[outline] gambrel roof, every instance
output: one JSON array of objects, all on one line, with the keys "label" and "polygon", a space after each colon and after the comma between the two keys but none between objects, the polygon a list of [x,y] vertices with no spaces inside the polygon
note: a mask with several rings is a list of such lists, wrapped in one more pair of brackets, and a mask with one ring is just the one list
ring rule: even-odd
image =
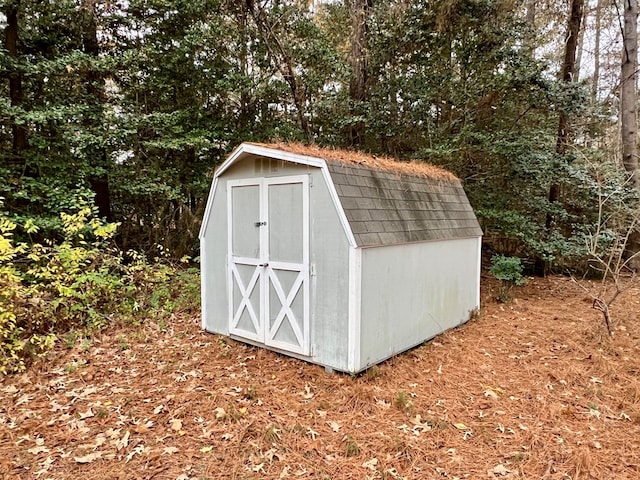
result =
[{"label": "gambrel roof", "polygon": [[327,164],[340,201],[358,246],[374,246],[481,236],[482,232],[464,191],[458,179],[435,179],[352,164],[345,164],[329,161]]},{"label": "gambrel roof", "polygon": [[[234,151],[226,162],[216,171],[216,177],[234,162],[249,157],[264,157],[323,168],[328,179],[347,233],[354,246],[367,247],[461,238],[480,237],[482,232],[459,179],[449,172],[424,162],[404,162],[347,151],[292,144],[262,144],[244,143]],[[208,216],[205,212],[205,222],[201,231],[202,237]]]}]

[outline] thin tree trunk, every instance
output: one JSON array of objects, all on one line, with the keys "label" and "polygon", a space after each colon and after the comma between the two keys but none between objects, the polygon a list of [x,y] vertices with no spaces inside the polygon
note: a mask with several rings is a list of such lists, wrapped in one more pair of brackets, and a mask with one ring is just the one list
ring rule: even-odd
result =
[{"label": "thin tree trunk", "polygon": [[623,154],[623,162],[625,170],[629,173],[631,185],[640,189],[640,178],[638,172],[637,127],[637,90],[638,46],[637,21],[638,11],[637,0],[624,0],[624,9],[623,53],[622,58],[620,95],[621,117],[621,134]]},{"label": "thin tree trunk", "polygon": [[[95,173],[91,174],[89,182],[94,194],[99,216],[111,221],[112,219],[110,191],[108,177],[108,164],[106,151],[101,146],[88,153],[90,157],[89,161]],[[97,20],[95,12],[96,0],[81,0],[80,9],[82,25],[82,39],[84,52],[97,59],[99,55],[99,43],[97,33]],[[104,94],[101,84],[101,76],[90,68],[86,76],[87,88],[92,98],[92,104],[97,110],[101,110],[104,99]],[[86,121],[87,125],[90,128],[90,121]]]},{"label": "thin tree trunk", "polygon": [[[18,47],[19,37],[19,31],[18,16],[20,4],[20,0],[14,0],[5,7],[5,14],[7,18],[7,25],[5,29],[5,47],[9,53],[9,55],[15,59],[19,57]],[[12,148],[13,154],[16,159],[20,159],[22,155],[22,151],[27,148],[27,132],[25,126],[18,124],[13,117],[11,122],[12,134]],[[14,71],[9,73],[9,91],[10,101],[12,106],[21,106],[23,95],[22,76],[19,71]]]},{"label": "thin tree trunk", "polygon": [[539,1],[537,0],[527,0],[526,5],[526,21],[527,23],[532,29],[535,28],[536,8],[536,1]]},{"label": "thin tree trunk", "polygon": [[[349,87],[349,91],[351,102],[351,114],[359,117],[362,113],[362,104],[366,99],[367,68],[368,58],[368,43],[367,20],[371,6],[372,0],[350,0],[349,6],[352,24],[352,32],[350,62],[352,70],[352,75]],[[365,131],[365,125],[361,120],[349,126],[348,135],[347,139],[350,146],[357,146],[363,143]]]},{"label": "thin tree trunk", "polygon": [[[575,75],[576,53],[578,42],[584,4],[584,0],[572,0],[571,9],[565,43],[565,52],[563,64],[561,72],[561,80],[568,83],[576,80]],[[556,146],[556,154],[561,157],[565,156],[568,150],[570,129],[570,117],[562,111],[559,118],[559,123]],[[560,186],[554,181],[550,187],[548,199],[551,204],[559,200]],[[546,222],[547,231],[551,229],[553,221],[553,216],[547,213]]]},{"label": "thin tree trunk", "polygon": [[600,66],[600,49],[601,33],[602,11],[604,0],[597,0],[597,3],[595,13],[595,27],[594,50],[594,68],[592,86],[591,92],[593,101],[597,101],[599,84]]},{"label": "thin tree trunk", "polygon": [[576,58],[575,70],[574,75],[575,81],[579,81],[580,77],[580,72],[582,65],[582,59],[584,51],[584,40],[585,32],[587,27],[589,12],[589,8],[583,8],[582,26],[583,27],[579,29],[578,40]]}]

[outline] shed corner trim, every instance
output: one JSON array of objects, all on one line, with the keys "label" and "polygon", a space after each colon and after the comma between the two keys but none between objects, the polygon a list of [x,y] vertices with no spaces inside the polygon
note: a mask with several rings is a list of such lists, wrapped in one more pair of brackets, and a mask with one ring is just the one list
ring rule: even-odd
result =
[{"label": "shed corner trim", "polygon": [[349,280],[348,333],[348,369],[350,373],[355,373],[361,369],[360,361],[361,345],[361,313],[362,283],[361,279],[362,265],[362,249],[355,247],[349,248]]},{"label": "shed corner trim", "polygon": [[217,190],[218,180],[217,176],[214,176],[208,197],[206,206],[198,237],[201,242],[205,237],[206,231],[213,206],[213,203],[216,190]]}]

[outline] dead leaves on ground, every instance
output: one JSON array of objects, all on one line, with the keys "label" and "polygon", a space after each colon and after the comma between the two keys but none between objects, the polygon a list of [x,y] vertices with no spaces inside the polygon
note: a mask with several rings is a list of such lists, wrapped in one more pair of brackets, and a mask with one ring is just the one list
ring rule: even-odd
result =
[{"label": "dead leaves on ground", "polygon": [[[156,329],[119,331],[95,341],[89,351],[60,350],[57,357],[21,376],[8,378],[0,388],[0,476],[29,479],[68,478],[141,476],[185,480],[220,477],[225,471],[249,478],[455,478],[516,479],[571,476],[630,479],[638,477],[633,465],[640,464],[636,438],[640,437],[640,384],[637,380],[637,351],[640,347],[640,334],[631,323],[614,344],[594,349],[583,337],[573,338],[570,333],[582,324],[569,320],[560,321],[543,312],[551,301],[533,285],[526,287],[541,299],[500,308],[488,306],[485,316],[426,345],[381,365],[377,377],[330,375],[318,367],[201,333],[196,322],[186,318],[165,334]],[[397,406],[398,391],[407,394],[403,409]],[[127,351],[119,347],[120,336],[126,336]]]}]

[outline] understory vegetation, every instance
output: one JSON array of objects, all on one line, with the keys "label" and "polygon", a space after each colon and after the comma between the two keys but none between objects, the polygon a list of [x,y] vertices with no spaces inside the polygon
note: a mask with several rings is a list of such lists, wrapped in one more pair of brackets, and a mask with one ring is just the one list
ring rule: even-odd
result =
[{"label": "understory vegetation", "polygon": [[182,311],[195,311],[199,306],[199,270],[176,265],[165,258],[150,262],[137,251],[121,251],[113,241],[118,224],[105,222],[97,218],[95,209],[86,198],[77,198],[77,209],[72,213],[61,213],[62,235],[58,242],[16,242],[14,233],[21,230],[28,235],[36,235],[39,229],[31,220],[19,226],[0,211],[0,374],[22,371],[29,361],[48,352],[61,335],[73,330],[89,333],[119,321],[138,321],[152,317],[161,325],[171,314]]},{"label": "understory vegetation", "polygon": [[[621,138],[622,101],[617,87],[636,83],[621,77],[620,47],[633,37],[622,20],[635,1],[620,11],[603,1],[544,2],[503,0],[366,0],[332,1],[130,0],[125,2],[94,0],[0,0],[0,159],[0,372],[21,370],[29,359],[46,352],[68,328],[99,328],[119,319],[161,318],[176,310],[196,308],[198,294],[198,233],[214,169],[240,142],[304,142],[332,148],[355,149],[400,160],[423,160],[448,169],[461,179],[484,231],[485,258],[514,258],[502,266],[522,265],[522,274],[571,273],[577,278],[630,273],[640,260],[626,262],[640,249],[640,184],[636,153],[628,154],[628,142]],[[601,264],[621,257],[623,270]],[[638,59],[624,58],[635,77]]]}]

